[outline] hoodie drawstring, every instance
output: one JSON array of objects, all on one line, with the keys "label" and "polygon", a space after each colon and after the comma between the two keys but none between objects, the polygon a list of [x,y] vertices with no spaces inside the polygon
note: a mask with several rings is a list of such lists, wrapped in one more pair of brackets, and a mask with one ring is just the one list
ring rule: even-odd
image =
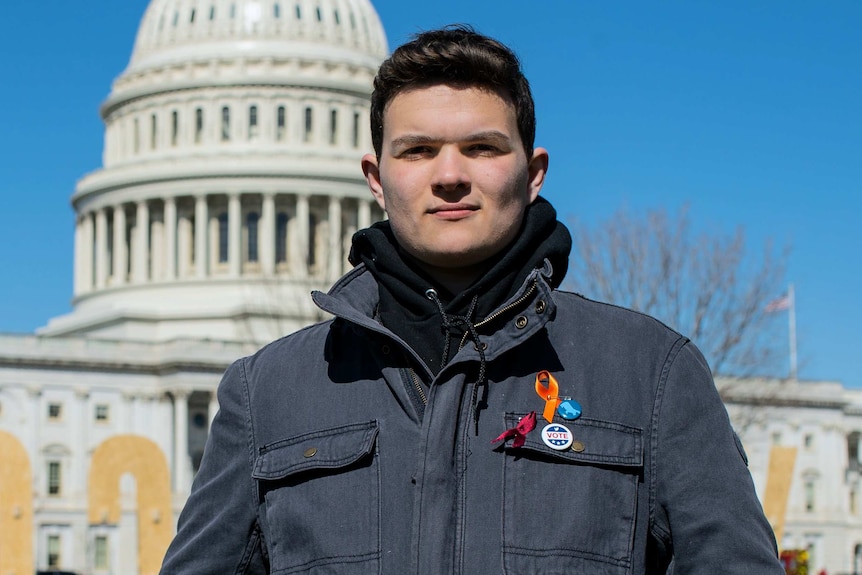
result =
[{"label": "hoodie drawstring", "polygon": [[432,287],[425,291],[425,296],[437,305],[442,321],[442,327],[446,334],[443,355],[441,361],[441,370],[447,363],[449,358],[450,342],[452,329],[461,329],[468,334],[473,341],[480,358],[479,374],[473,386],[471,394],[471,409],[476,435],[478,435],[478,420],[479,416],[478,399],[478,391],[480,386],[484,387],[487,393],[486,362],[483,343],[480,341],[478,332],[472,320],[478,300],[478,294],[474,296],[465,316],[447,315],[437,293]]}]

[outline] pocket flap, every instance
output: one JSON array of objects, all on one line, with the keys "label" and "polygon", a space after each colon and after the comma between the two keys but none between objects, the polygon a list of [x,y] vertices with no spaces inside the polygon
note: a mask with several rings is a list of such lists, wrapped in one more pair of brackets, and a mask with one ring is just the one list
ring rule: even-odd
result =
[{"label": "pocket flap", "polygon": [[[638,428],[618,423],[581,417],[576,420],[559,422],[572,432],[577,451],[571,448],[561,451],[550,448],[541,440],[541,432],[546,422],[542,420],[538,421],[535,429],[527,434],[526,441],[522,447],[509,450],[514,454],[525,450],[575,463],[583,463],[629,467],[643,467],[643,431]],[[506,413],[505,417],[507,428],[515,427],[524,414]]]},{"label": "pocket flap", "polygon": [[282,479],[294,474],[310,469],[340,468],[355,463],[372,452],[378,430],[377,420],[368,422],[353,424],[311,432],[262,447],[256,461],[252,475],[255,479],[270,480]]}]

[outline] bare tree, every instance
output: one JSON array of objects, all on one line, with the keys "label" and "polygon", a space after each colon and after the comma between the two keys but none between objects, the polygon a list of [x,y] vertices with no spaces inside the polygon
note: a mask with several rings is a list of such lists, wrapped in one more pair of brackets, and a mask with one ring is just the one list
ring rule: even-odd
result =
[{"label": "bare tree", "polygon": [[786,247],[777,249],[769,242],[758,251],[749,250],[741,227],[731,233],[693,233],[687,207],[672,217],[663,209],[649,210],[641,216],[632,216],[627,209],[621,209],[605,221],[590,227],[575,219],[572,226],[574,244],[567,286],[587,296],[644,312],[657,318],[694,340],[705,355],[715,374],[745,376],[781,373],[780,363],[786,356],[786,338],[776,315],[764,312],[767,303],[786,289],[785,274],[789,251]]}]

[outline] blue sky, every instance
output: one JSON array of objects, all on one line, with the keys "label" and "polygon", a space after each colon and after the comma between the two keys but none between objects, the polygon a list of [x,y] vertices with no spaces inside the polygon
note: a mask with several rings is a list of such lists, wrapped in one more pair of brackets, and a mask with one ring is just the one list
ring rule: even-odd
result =
[{"label": "blue sky", "polygon": [[[862,230],[862,86],[862,3],[849,0],[806,2],[794,0],[729,1],[597,2],[582,0],[545,0],[529,3],[506,0],[441,0],[425,3],[379,0],[375,3],[393,47],[413,32],[449,23],[465,21],[511,45],[521,57],[535,93],[538,112],[538,143],[551,151],[551,168],[544,194],[565,218],[575,215],[588,223],[604,219],[624,204],[633,210],[664,207],[674,211],[687,204],[697,228],[729,232],[742,225],[753,248],[770,239],[792,246],[788,279],[795,283],[801,377],[838,380],[851,387],[862,387],[862,304]],[[103,132],[97,109],[128,60],[146,0],[9,2],[0,21],[0,75],[4,80],[0,96],[0,191],[5,207],[0,213],[0,331],[27,333],[69,309],[72,289],[73,217],[69,201],[77,179],[100,166]]]}]

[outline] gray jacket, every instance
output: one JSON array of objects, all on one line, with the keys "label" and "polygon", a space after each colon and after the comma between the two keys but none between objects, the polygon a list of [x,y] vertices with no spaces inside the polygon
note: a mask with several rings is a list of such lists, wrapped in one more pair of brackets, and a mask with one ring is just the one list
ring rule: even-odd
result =
[{"label": "gray jacket", "polygon": [[[168,574],[225,575],[230,573],[439,575],[560,574],[781,574],[772,533],[756,498],[743,453],[701,354],[688,340],[649,317],[548,287],[548,269],[534,272],[511,302],[479,329],[486,359],[488,387],[478,395],[478,427],[474,425],[471,396],[479,361],[478,347],[468,342],[434,378],[404,342],[373,319],[378,287],[370,273],[360,265],[339,281],[328,294],[314,293],[315,303],[335,318],[294,333],[231,365],[218,390],[220,410],[214,420],[203,461],[161,572]],[[574,398],[584,407],[581,418],[563,422],[578,443],[578,450],[553,450],[540,439],[544,404],[535,390],[536,373],[549,370],[559,383],[560,395]],[[538,424],[520,448],[491,441],[533,410],[539,415]],[[427,397],[417,390],[416,377],[432,383]]]}]

